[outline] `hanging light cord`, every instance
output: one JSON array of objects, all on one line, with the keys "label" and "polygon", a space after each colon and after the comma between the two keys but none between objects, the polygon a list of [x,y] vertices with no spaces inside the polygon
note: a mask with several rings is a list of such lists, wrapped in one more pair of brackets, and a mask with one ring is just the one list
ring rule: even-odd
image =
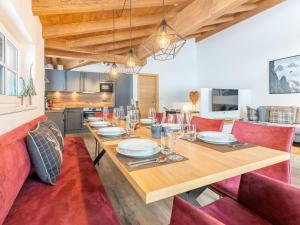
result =
[{"label": "hanging light cord", "polygon": [[132,1],[130,0],[130,49],[132,49]]},{"label": "hanging light cord", "polygon": [[[115,10],[113,10],[113,49],[115,49]],[[115,53],[114,56],[114,64],[116,60],[115,59]]]},{"label": "hanging light cord", "polygon": [[163,3],[162,7],[163,5],[162,9],[162,12],[163,20],[165,20],[165,1],[163,0],[162,3]]},{"label": "hanging light cord", "polygon": [[121,8],[120,13],[119,15],[117,10],[116,13],[117,17],[121,17],[124,11],[127,0],[124,0],[122,10]]}]

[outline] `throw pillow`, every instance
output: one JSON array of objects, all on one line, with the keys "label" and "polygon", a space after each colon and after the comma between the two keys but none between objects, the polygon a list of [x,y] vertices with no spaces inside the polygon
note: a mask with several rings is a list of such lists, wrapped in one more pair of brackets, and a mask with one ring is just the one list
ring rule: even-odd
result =
[{"label": "throw pillow", "polygon": [[296,124],[300,124],[300,107],[298,107],[297,109],[296,118],[295,124],[296,122]]},{"label": "throw pillow", "polygon": [[271,123],[288,124],[293,124],[294,122],[294,108],[292,107],[271,107],[270,112],[270,121]]},{"label": "throw pillow", "polygon": [[52,132],[59,143],[60,147],[60,150],[63,150],[64,144],[64,139],[62,134],[59,128],[56,124],[56,123],[51,120],[47,120],[39,124],[42,126],[45,126],[51,130],[51,132]]},{"label": "throw pillow", "polygon": [[260,106],[258,109],[258,113],[259,121],[262,122],[269,122],[270,112],[270,107],[266,106]]},{"label": "throw pillow", "polygon": [[248,120],[251,121],[258,121],[258,111],[255,109],[248,106],[247,107],[247,112]]},{"label": "throw pillow", "polygon": [[27,143],[29,152],[32,162],[36,169],[37,174],[42,181],[49,184],[54,184],[58,178],[60,174],[61,167],[62,161],[62,154],[59,144],[51,130],[46,127],[42,126],[38,126],[35,130],[29,132],[27,138]]}]

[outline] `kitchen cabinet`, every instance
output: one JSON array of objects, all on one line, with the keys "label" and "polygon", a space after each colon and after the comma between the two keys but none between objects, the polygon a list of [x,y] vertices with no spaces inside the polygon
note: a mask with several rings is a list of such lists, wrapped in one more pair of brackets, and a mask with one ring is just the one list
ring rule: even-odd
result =
[{"label": "kitchen cabinet", "polygon": [[47,112],[47,110],[45,114],[47,115],[48,119],[49,119],[56,123],[56,124],[60,130],[63,136],[64,136],[65,132],[65,127],[64,123],[65,121],[64,114],[63,110],[62,112]]},{"label": "kitchen cabinet", "polygon": [[82,81],[82,74],[80,72],[74,71],[66,71],[66,91],[77,92],[81,92],[83,88]]},{"label": "kitchen cabinet", "polygon": [[65,112],[65,129],[66,133],[70,132],[74,132],[82,130],[84,128],[83,125],[83,114],[82,109],[78,108],[74,108],[76,109],[67,109]]},{"label": "kitchen cabinet", "polygon": [[130,102],[133,97],[133,76],[128,74],[122,74],[120,78],[116,83],[115,90],[115,103],[116,107],[123,106],[126,108],[126,106],[130,105]]},{"label": "kitchen cabinet", "polygon": [[83,73],[84,78],[83,87],[83,91],[86,92],[99,92],[99,91],[100,73]]},{"label": "kitchen cabinet", "polygon": [[65,91],[66,89],[65,81],[66,79],[65,75],[65,71],[59,70],[51,70],[47,69],[46,71],[45,69],[45,75],[48,81],[45,86],[46,91]]}]

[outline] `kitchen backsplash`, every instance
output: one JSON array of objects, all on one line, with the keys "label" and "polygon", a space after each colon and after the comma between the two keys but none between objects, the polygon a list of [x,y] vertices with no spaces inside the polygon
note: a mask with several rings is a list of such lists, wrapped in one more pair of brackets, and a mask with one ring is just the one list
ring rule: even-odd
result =
[{"label": "kitchen backsplash", "polygon": [[53,104],[53,107],[101,107],[105,106],[112,107],[115,105],[115,97],[113,93],[90,93],[68,92],[46,92],[46,96],[47,98],[52,100]]}]

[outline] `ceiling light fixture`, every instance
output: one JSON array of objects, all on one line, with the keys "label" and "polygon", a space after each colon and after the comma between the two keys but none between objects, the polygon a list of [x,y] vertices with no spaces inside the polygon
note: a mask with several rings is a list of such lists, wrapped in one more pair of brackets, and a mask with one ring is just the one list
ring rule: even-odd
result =
[{"label": "ceiling light fixture", "polygon": [[[108,72],[111,79],[112,80],[118,80],[120,77],[120,73],[119,68],[116,63],[115,56],[114,54],[114,61],[111,66],[109,72]],[[113,10],[113,49],[115,46],[115,10]]]},{"label": "ceiling light fixture", "polygon": [[186,42],[186,40],[168,24],[165,15],[165,5],[164,0],[162,2],[162,16],[163,18],[159,26],[156,30],[156,32],[149,37],[143,44],[143,46],[148,53],[153,56],[154,59],[157,60],[164,61],[174,59],[177,54],[184,45]]}]

